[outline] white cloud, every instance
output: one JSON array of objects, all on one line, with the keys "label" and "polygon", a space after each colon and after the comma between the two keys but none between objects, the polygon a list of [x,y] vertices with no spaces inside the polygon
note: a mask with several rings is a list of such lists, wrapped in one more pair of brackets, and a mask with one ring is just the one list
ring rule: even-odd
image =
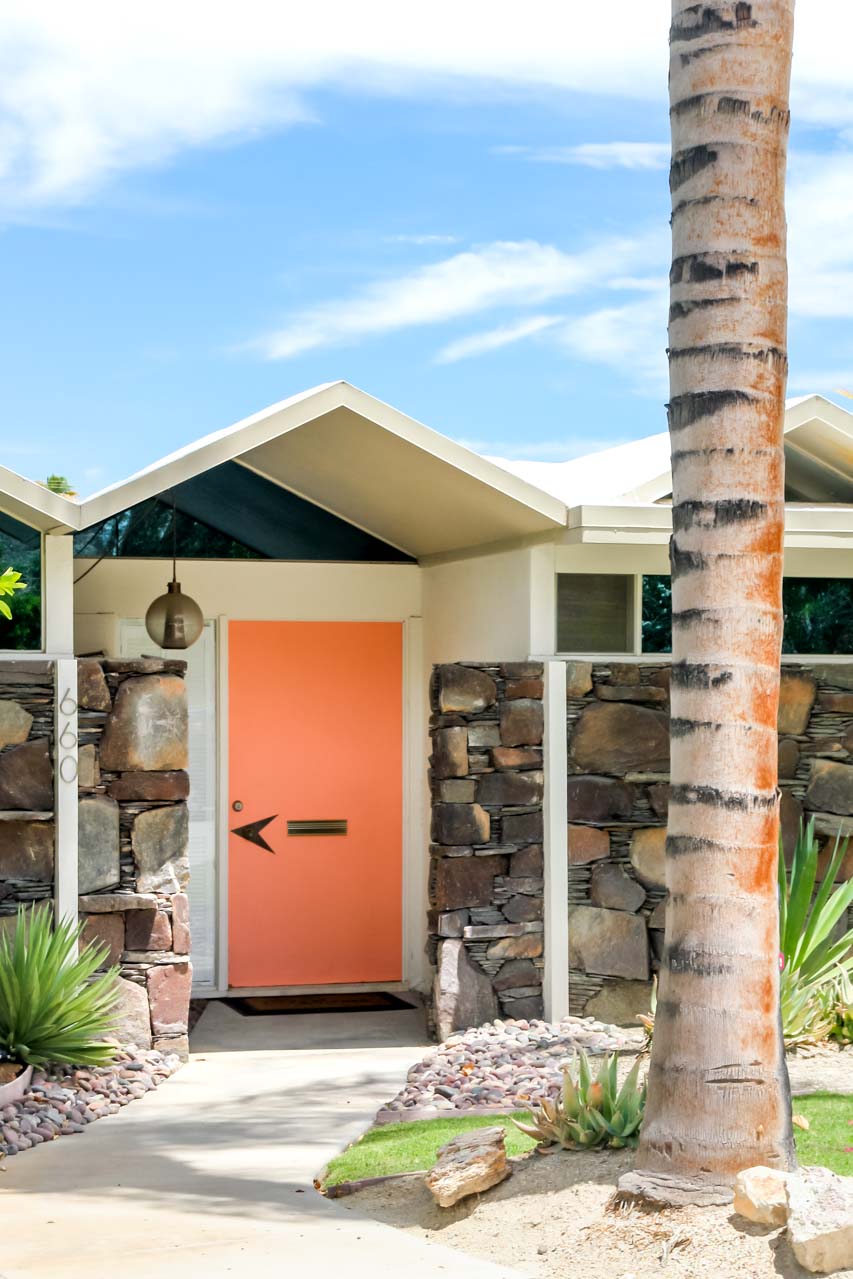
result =
[{"label": "white cloud", "polygon": [[[475,95],[493,99],[520,92],[570,91],[663,103],[666,95],[668,0],[610,0],[606,24],[595,7],[567,5],[564,0],[529,0],[521,21],[515,8],[496,0],[437,0],[415,21],[410,7],[391,0],[355,5],[349,0],[316,0],[311,6],[277,5],[265,0],[244,0],[238,5],[212,5],[206,0],[148,0],[145,5],[116,5],[113,0],[40,0],[7,0],[0,9],[0,197],[9,209],[43,208],[84,199],[114,173],[163,162],[187,148],[225,142],[317,118],[312,91],[326,87],[361,93],[453,99]],[[793,88],[794,110],[801,119],[835,128],[853,127],[853,86],[849,66],[853,13],[849,0],[809,0],[798,7]]]},{"label": "white cloud", "polygon": [[559,322],[560,317],[554,316],[541,315],[528,318],[483,332],[472,334],[449,343],[440,350],[435,357],[435,363],[452,363],[470,357],[488,353],[540,333]]},{"label": "white cloud", "polygon": [[665,281],[661,281],[658,290],[641,301],[634,301],[621,306],[601,308],[571,319],[552,332],[553,338],[563,350],[575,359],[607,365],[615,370],[638,390],[646,393],[657,394],[665,392],[668,378],[666,352],[667,301],[668,297]]},{"label": "white cloud", "polygon": [[613,271],[623,271],[646,261],[648,248],[645,238],[602,241],[573,255],[534,241],[492,243],[427,265],[397,277],[374,282],[353,297],[329,301],[294,315],[284,327],[260,338],[251,345],[269,359],[286,359],[313,349],[351,343],[363,338],[415,326],[435,324],[503,306],[531,306],[601,285]]},{"label": "white cloud", "polygon": [[533,147],[514,146],[499,148],[502,153],[519,155],[534,162],[553,164],[580,165],[596,169],[623,168],[633,170],[650,170],[667,169],[670,161],[670,144],[654,142],[615,142],[589,143],[567,146]]}]

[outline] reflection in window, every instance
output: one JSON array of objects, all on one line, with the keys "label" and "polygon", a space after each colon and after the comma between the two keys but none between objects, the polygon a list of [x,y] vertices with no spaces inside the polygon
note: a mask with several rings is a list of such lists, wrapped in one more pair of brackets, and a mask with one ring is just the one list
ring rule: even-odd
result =
[{"label": "reflection in window", "polygon": [[11,621],[0,615],[0,649],[38,651],[42,648],[41,589],[41,538],[39,532],[0,512],[0,571],[10,567],[21,573],[26,589],[17,591],[6,600],[12,611]]},{"label": "reflection in window", "polygon": [[[782,652],[804,655],[814,654],[829,655],[853,653],[853,579],[787,577],[783,583],[784,631]],[[671,589],[669,575],[648,575],[643,577],[642,632],[644,653],[671,652]]]}]

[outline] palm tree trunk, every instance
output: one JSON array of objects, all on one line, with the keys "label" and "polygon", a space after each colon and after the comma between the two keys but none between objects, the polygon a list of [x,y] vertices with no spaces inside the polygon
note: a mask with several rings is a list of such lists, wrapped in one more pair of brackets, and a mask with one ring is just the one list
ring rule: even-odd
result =
[{"label": "palm tree trunk", "polygon": [[777,855],[779,820],[776,729],[782,625],[781,589],[784,524],[783,416],[786,375],[786,240],[784,190],[794,0],[699,4],[673,0],[670,59],[672,236],[669,421],[673,469],[672,603],[673,621],[671,793],[667,841],[668,906],[647,1109],[638,1156],[640,1170],[721,1184],[731,1182],[738,1170],[758,1164],[785,1169],[794,1163],[789,1093],[778,1005]]}]

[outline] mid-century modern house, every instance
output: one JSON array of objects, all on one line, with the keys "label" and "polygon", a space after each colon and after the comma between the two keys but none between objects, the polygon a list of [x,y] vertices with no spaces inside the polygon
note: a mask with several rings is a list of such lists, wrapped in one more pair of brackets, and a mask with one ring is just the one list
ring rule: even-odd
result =
[{"label": "mid-century modern house", "polygon": [[[52,897],[60,914],[84,913],[90,933],[108,945],[129,987],[129,1035],[179,1038],[189,986],[188,894],[194,994],[430,988],[436,970],[440,1027],[483,1016],[635,1011],[661,950],[668,751],[668,540],[671,532],[669,444],[665,433],[562,463],[503,461],[480,456],[342,381],[312,389],[213,434],[85,500],[63,496],[0,467],[0,560],[22,570],[29,589],[13,599],[13,622],[0,621],[0,688],[0,916],[10,917],[17,904]],[[817,395],[787,407],[786,654],[780,729],[780,769],[789,827],[806,807],[827,836],[853,819],[853,416]],[[204,614],[200,638],[183,652],[157,649],[146,630],[145,613],[171,577],[173,552],[182,589]]]}]

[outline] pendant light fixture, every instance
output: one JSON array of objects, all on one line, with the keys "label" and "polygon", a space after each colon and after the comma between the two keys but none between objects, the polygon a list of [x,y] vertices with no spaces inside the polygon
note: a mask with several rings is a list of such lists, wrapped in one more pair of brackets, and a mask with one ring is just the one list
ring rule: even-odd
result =
[{"label": "pendant light fixture", "polygon": [[168,583],[167,592],[155,599],[147,610],[145,624],[149,637],[159,648],[180,650],[188,648],[199,638],[203,628],[203,614],[198,604],[190,597],[182,593],[180,584],[176,578],[177,535],[176,530],[176,504],[172,494],[172,548],[173,570],[172,581]]}]

